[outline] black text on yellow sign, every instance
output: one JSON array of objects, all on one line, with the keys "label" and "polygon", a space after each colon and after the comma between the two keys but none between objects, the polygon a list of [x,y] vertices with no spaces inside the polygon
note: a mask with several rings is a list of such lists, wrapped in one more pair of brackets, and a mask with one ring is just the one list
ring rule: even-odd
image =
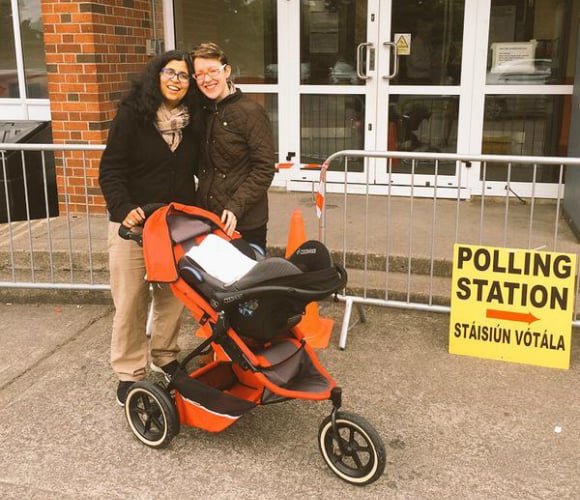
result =
[{"label": "black text on yellow sign", "polygon": [[574,309],[575,295],[576,255],[573,254],[455,244],[454,249],[449,344],[449,353],[566,369],[569,365],[571,342],[571,323]]}]

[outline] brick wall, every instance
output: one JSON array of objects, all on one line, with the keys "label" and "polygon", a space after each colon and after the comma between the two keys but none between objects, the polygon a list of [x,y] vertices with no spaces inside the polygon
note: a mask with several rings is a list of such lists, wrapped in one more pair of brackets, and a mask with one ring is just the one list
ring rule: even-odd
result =
[{"label": "brick wall", "polygon": [[[146,53],[146,41],[153,37],[149,0],[108,0],[96,2],[86,2],[70,0],[41,0],[42,15],[54,144],[104,144],[119,100],[128,88],[131,77],[140,72],[150,57]],[[60,211],[84,212],[86,200],[92,213],[105,212],[105,206],[98,184],[98,166],[100,153],[71,153],[57,157],[57,178]]]}]

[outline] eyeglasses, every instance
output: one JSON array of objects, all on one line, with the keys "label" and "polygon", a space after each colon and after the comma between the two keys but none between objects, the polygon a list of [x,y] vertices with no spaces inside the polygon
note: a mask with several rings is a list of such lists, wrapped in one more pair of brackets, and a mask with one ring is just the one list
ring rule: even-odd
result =
[{"label": "eyeglasses", "polygon": [[190,77],[188,73],[182,72],[177,72],[171,68],[161,68],[160,74],[164,79],[169,80],[173,80],[177,77],[178,81],[184,84],[189,83]]},{"label": "eyeglasses", "polygon": [[197,81],[203,81],[206,75],[213,79],[218,77],[227,65],[228,64],[223,64],[220,66],[215,68],[211,68],[206,71],[202,72],[195,73],[193,76],[196,80]]}]

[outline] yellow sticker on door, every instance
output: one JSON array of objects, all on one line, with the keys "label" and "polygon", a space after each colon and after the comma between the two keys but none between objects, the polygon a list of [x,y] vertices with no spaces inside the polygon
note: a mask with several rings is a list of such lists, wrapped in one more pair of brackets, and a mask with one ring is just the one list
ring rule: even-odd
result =
[{"label": "yellow sticker on door", "polygon": [[398,33],[394,35],[394,39],[397,49],[397,55],[401,56],[405,55],[410,55],[411,47],[411,33]]},{"label": "yellow sticker on door", "polygon": [[569,367],[571,343],[571,324],[574,310],[575,296],[576,254],[573,254],[455,244],[454,249],[449,340],[449,353],[564,369]]}]

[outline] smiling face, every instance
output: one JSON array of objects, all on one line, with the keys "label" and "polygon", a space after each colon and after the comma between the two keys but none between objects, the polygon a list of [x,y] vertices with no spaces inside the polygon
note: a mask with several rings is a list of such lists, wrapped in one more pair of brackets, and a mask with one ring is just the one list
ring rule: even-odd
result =
[{"label": "smiling face", "polygon": [[189,75],[189,71],[186,63],[182,60],[171,60],[163,67],[171,69],[175,72],[176,76],[172,78],[169,78],[161,72],[159,76],[161,94],[162,94],[165,105],[169,108],[173,108],[179,104],[185,96],[189,88],[189,80],[186,82],[178,78],[177,74],[182,73]]},{"label": "smiling face", "polygon": [[[209,59],[197,57],[194,61],[194,75],[199,75],[195,78],[198,87],[205,96],[212,100],[219,101],[229,95],[229,89],[227,81],[231,72],[231,68],[228,64],[224,66],[220,60],[216,58]],[[214,76],[210,76],[209,72],[218,73]]]}]

